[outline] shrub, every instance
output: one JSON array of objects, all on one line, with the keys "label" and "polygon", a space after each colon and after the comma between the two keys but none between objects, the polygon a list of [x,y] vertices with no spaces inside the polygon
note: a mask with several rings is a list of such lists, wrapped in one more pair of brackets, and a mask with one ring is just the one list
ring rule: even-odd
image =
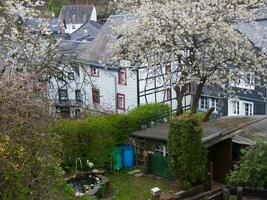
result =
[{"label": "shrub", "polygon": [[63,191],[63,172],[60,166],[61,160],[59,159],[61,154],[61,141],[58,135],[50,132],[48,128],[51,124],[51,116],[47,115],[48,111],[45,106],[45,102],[35,98],[32,88],[32,81],[27,79],[19,79],[15,78],[6,80],[0,79],[0,112],[2,113],[0,116],[0,200],[23,199],[31,200],[40,199],[67,199]]},{"label": "shrub", "polygon": [[167,119],[168,119],[171,113],[170,107],[166,104],[158,103],[152,103],[150,104],[146,104],[131,110],[131,111],[128,112],[128,116],[133,123],[133,128],[134,130],[138,130],[155,125],[159,124],[163,122]]},{"label": "shrub", "polygon": [[47,5],[49,11],[53,12],[57,15],[59,14],[63,5],[66,5],[70,2],[67,0],[48,0]]},{"label": "shrub", "polygon": [[168,140],[169,158],[169,162],[171,169],[173,173],[178,179],[183,187],[188,188],[203,181],[206,169],[207,155],[206,151],[202,145],[202,130],[201,123],[199,119],[196,115],[185,114],[178,117],[173,118],[170,120],[170,124]]},{"label": "shrub", "polygon": [[227,178],[229,183],[230,184],[236,186],[243,186],[255,188],[267,188],[267,143],[265,142],[260,142],[256,144],[256,145],[243,150],[243,160],[241,163],[239,168],[231,172]]},{"label": "shrub", "polygon": [[57,133],[62,137],[64,153],[63,158],[64,162],[63,166],[65,170],[70,170],[74,168],[76,158],[81,158],[83,163],[85,163],[87,159],[93,162],[96,167],[107,167],[111,160],[110,154],[113,147],[118,144],[125,143],[132,132],[151,125],[159,123],[168,118],[170,111],[169,105],[159,104],[148,104],[134,109],[127,114],[121,114],[97,116],[90,116],[79,121],[69,120],[61,120],[57,122],[53,128],[53,131]]}]

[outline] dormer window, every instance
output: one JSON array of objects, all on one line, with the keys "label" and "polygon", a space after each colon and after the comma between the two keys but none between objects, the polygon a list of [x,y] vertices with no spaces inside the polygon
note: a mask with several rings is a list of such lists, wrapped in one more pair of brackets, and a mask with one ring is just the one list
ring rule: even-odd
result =
[{"label": "dormer window", "polygon": [[236,78],[236,79],[231,81],[230,84],[231,86],[245,89],[254,90],[255,88],[255,78],[254,73],[247,72],[243,72],[237,77]]},{"label": "dormer window", "polygon": [[91,67],[91,76],[98,77],[99,77],[99,69],[95,68],[96,67]]},{"label": "dormer window", "polygon": [[88,33],[88,29],[84,28],[86,29],[83,29],[84,33],[84,35],[87,35]]},{"label": "dormer window", "polygon": [[126,76],[126,69],[121,69],[120,71],[119,69],[118,76],[118,84],[123,85],[127,85]]},{"label": "dormer window", "polygon": [[171,65],[172,64],[168,63],[165,68],[165,73],[167,74],[171,74]]},{"label": "dormer window", "polygon": [[75,24],[76,19],[76,15],[74,15],[76,14],[72,15],[72,23]]}]

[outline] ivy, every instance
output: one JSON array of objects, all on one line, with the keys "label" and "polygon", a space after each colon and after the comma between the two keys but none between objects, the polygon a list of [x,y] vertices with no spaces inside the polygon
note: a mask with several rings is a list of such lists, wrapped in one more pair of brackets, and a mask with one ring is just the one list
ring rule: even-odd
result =
[{"label": "ivy", "polygon": [[182,187],[189,188],[194,185],[198,184],[202,182],[204,178],[206,167],[207,157],[207,153],[203,146],[201,141],[202,137],[202,131],[201,122],[199,116],[187,114],[182,115],[171,119],[170,124],[168,140],[169,158],[169,164],[171,169],[173,173],[178,179]]},{"label": "ivy", "polygon": [[242,150],[243,156],[242,161],[239,168],[232,171],[227,178],[229,184],[236,186],[240,186],[256,188],[267,188],[267,143],[265,142],[260,142],[256,144],[256,145]]}]

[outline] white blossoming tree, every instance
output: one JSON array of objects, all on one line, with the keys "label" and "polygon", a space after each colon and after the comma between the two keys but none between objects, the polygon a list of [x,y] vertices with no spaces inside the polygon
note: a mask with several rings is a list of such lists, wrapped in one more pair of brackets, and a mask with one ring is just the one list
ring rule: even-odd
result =
[{"label": "white blossoming tree", "polygon": [[[46,27],[40,27],[41,32],[37,32],[27,28],[23,22],[23,17],[30,17],[38,14],[35,8],[39,5],[40,1],[18,0],[6,0],[0,2],[0,113],[0,199],[6,200],[11,199],[68,199],[62,189],[64,184],[62,171],[60,167],[61,144],[60,139],[57,135],[50,132],[49,127],[53,121],[48,111],[47,101],[39,96],[38,92],[45,93],[47,88],[47,84],[39,80],[44,75],[53,74],[57,69],[56,67],[60,57],[55,48],[55,44],[46,32]],[[43,37],[40,33],[46,33]]]},{"label": "white blossoming tree", "polygon": [[191,105],[191,112],[196,113],[199,100],[203,91],[204,86],[210,85],[220,87],[223,93],[232,94],[233,87],[240,78],[245,79],[244,72],[254,73],[256,84],[263,86],[265,80],[266,70],[263,65],[266,60],[266,54],[260,48],[255,46],[252,42],[237,30],[237,24],[253,19],[252,10],[266,3],[266,0],[231,1],[199,0],[170,0],[166,1],[142,0],[123,0],[116,3],[117,12],[132,15],[133,19],[126,22],[119,26],[114,27],[114,33],[119,36],[113,47],[116,49],[114,57],[116,61],[121,59],[130,61],[134,65],[146,67],[147,71],[158,73],[167,65],[171,65],[172,74],[167,76],[168,81],[174,83],[174,89],[176,93],[177,107],[177,115],[183,113],[182,99],[186,90],[186,85],[189,81],[197,87]]}]

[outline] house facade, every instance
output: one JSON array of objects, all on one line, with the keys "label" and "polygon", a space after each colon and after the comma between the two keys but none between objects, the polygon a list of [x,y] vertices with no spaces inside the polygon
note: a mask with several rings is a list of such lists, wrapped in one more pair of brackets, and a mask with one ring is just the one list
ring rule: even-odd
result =
[{"label": "house facade", "polygon": [[63,6],[59,15],[58,18],[61,19],[65,26],[65,33],[70,34],[77,30],[84,24],[88,21],[90,20],[93,21],[97,21],[97,14],[96,9],[94,5],[65,5],[67,6]]},{"label": "house facade", "polygon": [[[165,66],[159,69],[157,73],[147,71],[147,69],[140,67],[138,68],[125,63],[113,64],[110,51],[111,45],[114,41],[114,35],[112,35],[112,29],[114,25],[119,25],[125,20],[130,20],[129,16],[125,15],[115,15],[110,17],[107,21],[95,35],[93,40],[89,42],[79,41],[85,49],[76,52],[75,64],[81,71],[81,62],[83,65],[84,77],[88,78],[87,84],[81,84],[75,83],[75,87],[66,85],[63,92],[57,88],[53,90],[55,101],[57,101],[67,93],[69,103],[77,100],[75,90],[81,90],[82,101],[80,104],[70,105],[71,109],[68,109],[70,116],[75,116],[84,109],[100,110],[106,112],[119,113],[123,113],[137,106],[147,103],[161,102],[169,104],[174,113],[177,108],[176,95],[174,89],[174,83],[171,83],[167,78],[172,71],[171,66]],[[212,117],[217,118],[222,116],[245,115],[258,115],[267,114],[266,98],[266,88],[257,86],[254,79],[253,74],[246,74],[245,79],[239,81],[239,85],[231,85],[236,90],[235,94],[222,96],[217,88],[206,86],[200,99],[199,104],[199,111],[205,112],[211,107],[215,108]],[[185,96],[183,102],[183,108],[186,110],[190,108],[192,98],[195,92],[194,84],[188,84]],[[84,34],[83,27],[90,26],[88,21],[79,27],[81,29],[72,32],[73,36]],[[245,23],[245,28],[239,28],[245,35],[249,29]],[[266,34],[266,27],[259,29]],[[74,39],[69,41],[75,43]],[[78,74],[74,70],[73,74]],[[265,20],[261,19],[260,23]],[[266,42],[265,38],[262,42]]]}]

